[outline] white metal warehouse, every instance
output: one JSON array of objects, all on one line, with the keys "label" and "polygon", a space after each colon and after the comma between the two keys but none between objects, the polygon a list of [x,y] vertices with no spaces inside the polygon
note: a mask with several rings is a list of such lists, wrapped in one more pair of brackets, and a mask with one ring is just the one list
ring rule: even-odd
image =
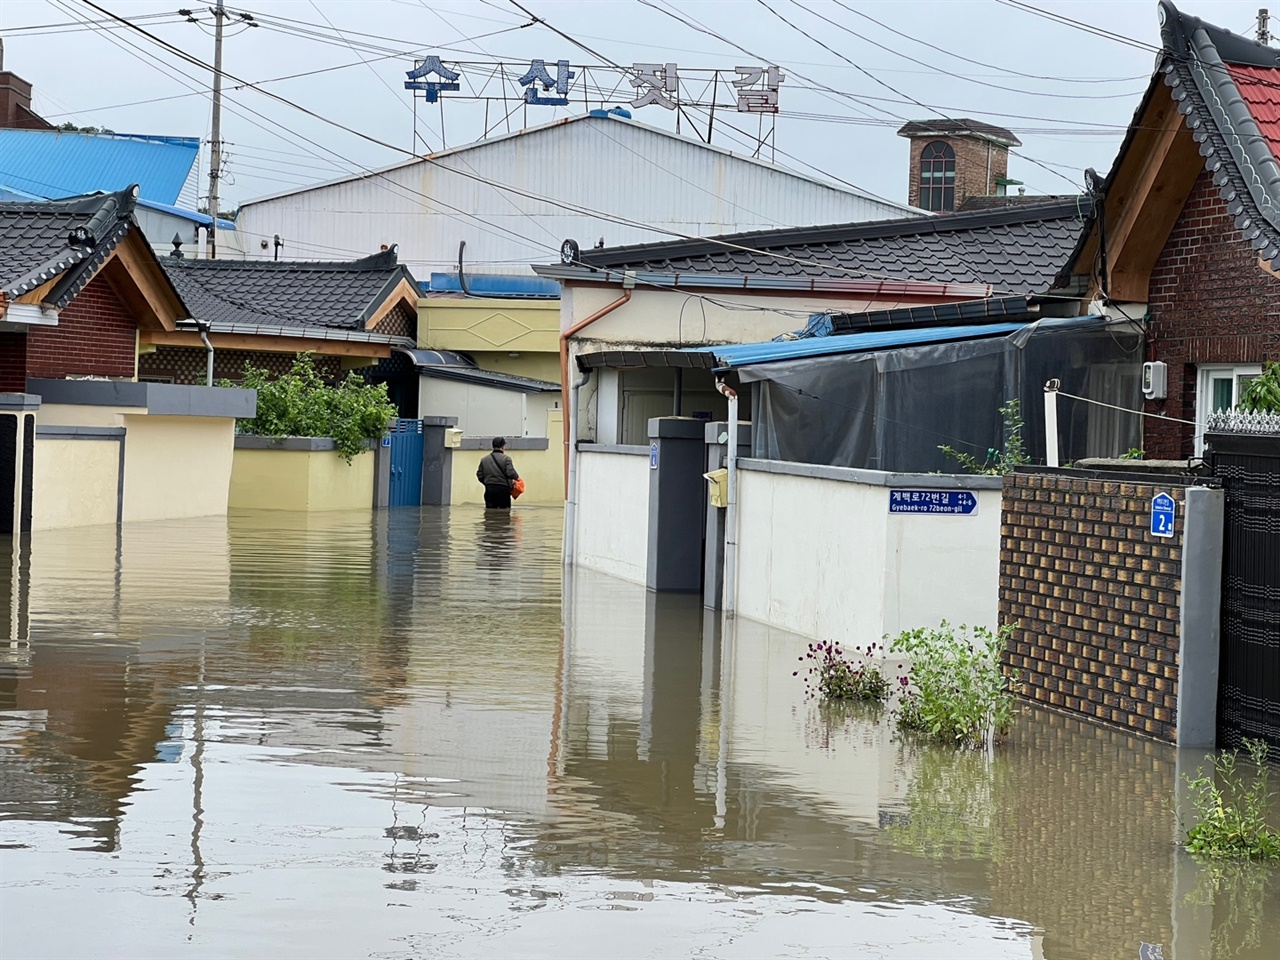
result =
[{"label": "white metal warehouse", "polygon": [[[400,259],[423,281],[433,272],[456,272],[460,241],[465,241],[467,272],[526,275],[530,264],[557,259],[562,240],[573,239],[586,251],[603,240],[609,246],[782,227],[901,218],[923,213],[909,206],[881,199],[852,187],[830,183],[634,121],[613,111],[589,113],[414,159],[378,171],[252,200],[241,205],[236,225],[245,256],[272,258],[277,234],[283,243],[279,256],[294,259],[350,259],[398,243]],[[594,216],[587,210],[607,213],[616,220]]]}]

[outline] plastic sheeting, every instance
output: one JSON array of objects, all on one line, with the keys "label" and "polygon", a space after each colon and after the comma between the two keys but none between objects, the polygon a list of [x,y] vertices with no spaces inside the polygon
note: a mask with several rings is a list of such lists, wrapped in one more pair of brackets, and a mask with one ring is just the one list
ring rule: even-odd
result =
[{"label": "plastic sheeting", "polygon": [[761,458],[902,472],[956,472],[958,465],[938,448],[946,444],[982,460],[1005,445],[1005,428],[999,408],[1014,397],[1021,401],[1024,441],[1032,462],[1045,462],[1044,384],[1058,378],[1062,391],[1126,408],[1122,412],[1059,397],[1059,452],[1062,463],[1091,456],[1117,456],[1141,445],[1141,417],[1125,411],[1140,411],[1141,333],[1134,325],[1086,317],[1039,320],[1005,336],[862,353],[808,358],[743,367],[738,372],[744,382],[754,382],[753,454]]}]

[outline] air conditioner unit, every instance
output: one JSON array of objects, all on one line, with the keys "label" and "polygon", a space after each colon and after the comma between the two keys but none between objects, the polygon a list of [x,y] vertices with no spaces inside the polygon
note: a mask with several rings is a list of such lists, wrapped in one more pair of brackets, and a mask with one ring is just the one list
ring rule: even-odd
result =
[{"label": "air conditioner unit", "polygon": [[1142,373],[1142,389],[1144,397],[1149,400],[1164,400],[1167,395],[1167,366],[1163,361],[1144,362]]}]

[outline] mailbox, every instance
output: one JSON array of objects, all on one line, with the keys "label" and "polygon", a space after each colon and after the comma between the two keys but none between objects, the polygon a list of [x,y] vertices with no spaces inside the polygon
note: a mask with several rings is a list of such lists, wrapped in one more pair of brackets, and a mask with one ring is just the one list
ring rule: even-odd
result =
[{"label": "mailbox", "polygon": [[709,485],[709,491],[710,505],[714,507],[723,508],[727,507],[727,469],[719,469],[703,474]]},{"label": "mailbox", "polygon": [[463,430],[456,428],[447,428],[444,433],[444,445],[446,448],[457,449],[461,447],[463,436]]}]

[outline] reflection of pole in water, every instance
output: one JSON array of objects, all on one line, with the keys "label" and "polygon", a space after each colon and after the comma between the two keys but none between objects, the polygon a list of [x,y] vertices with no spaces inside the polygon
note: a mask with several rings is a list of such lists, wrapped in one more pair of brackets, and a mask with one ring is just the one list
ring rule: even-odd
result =
[{"label": "reflection of pole in water", "polygon": [[6,639],[11,647],[29,644],[30,637],[29,610],[30,580],[30,535],[17,535],[4,538],[0,550],[7,550],[9,563],[8,577],[0,578],[0,602],[7,602],[8,626]]},{"label": "reflection of pole in water", "polygon": [[727,814],[727,758],[733,682],[733,656],[736,643],[737,619],[727,615],[723,621],[721,646],[719,696],[719,731],[716,766],[715,827],[721,831],[725,829]]},{"label": "reflection of pole in water", "polygon": [[205,876],[205,866],[200,845],[201,836],[204,824],[203,794],[204,778],[203,757],[205,741],[204,713],[205,707],[205,637],[201,634],[193,730],[194,748],[191,759],[193,771],[193,826],[191,838],[192,863],[191,884],[185,896],[191,904],[190,925],[195,926],[198,899]]}]

